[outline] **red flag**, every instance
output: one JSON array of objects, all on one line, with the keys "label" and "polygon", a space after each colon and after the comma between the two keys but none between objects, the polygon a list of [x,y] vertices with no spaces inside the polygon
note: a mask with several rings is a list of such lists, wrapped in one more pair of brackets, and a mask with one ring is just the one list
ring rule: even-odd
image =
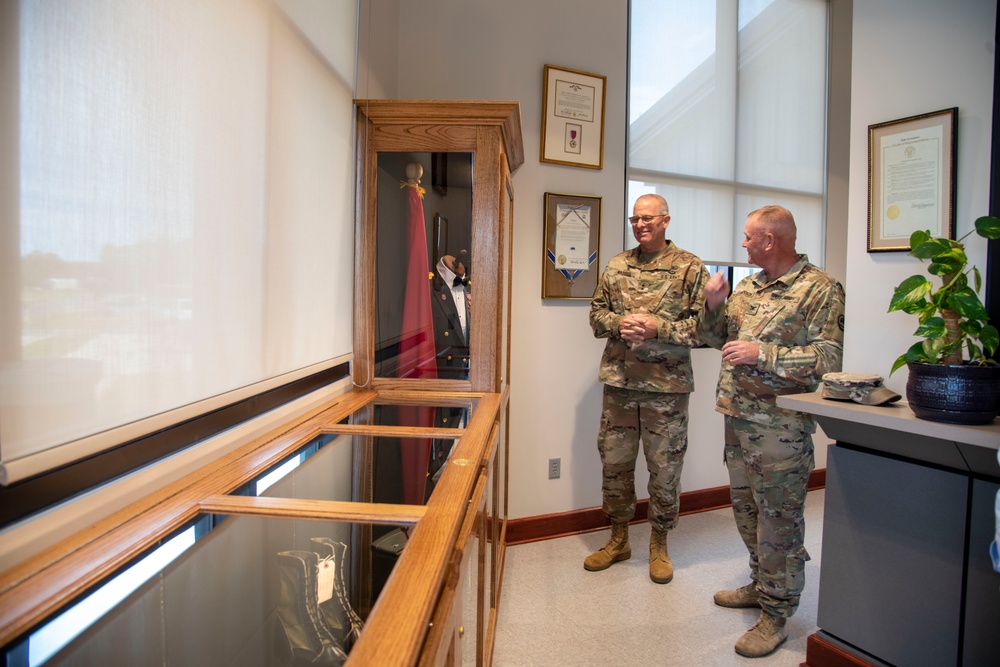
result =
[{"label": "red flag", "polygon": [[[436,355],[431,306],[427,245],[421,189],[416,183],[407,183],[409,206],[408,233],[408,261],[402,327],[398,359],[397,378],[437,378]],[[419,438],[401,438],[402,495],[404,504],[423,504],[432,440]],[[401,426],[432,427],[434,422],[435,407],[419,406],[398,406],[399,422]]]},{"label": "red flag", "polygon": [[409,203],[408,238],[408,262],[401,336],[399,350],[397,378],[437,378],[433,324],[431,306],[426,234],[422,201],[422,193],[415,184],[407,184]]}]

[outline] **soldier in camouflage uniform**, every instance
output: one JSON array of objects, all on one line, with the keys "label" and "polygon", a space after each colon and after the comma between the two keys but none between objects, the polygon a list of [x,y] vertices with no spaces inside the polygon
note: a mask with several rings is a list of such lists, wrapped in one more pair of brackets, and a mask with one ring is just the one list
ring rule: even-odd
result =
[{"label": "soldier in camouflage uniform", "polygon": [[764,269],[740,282],[726,303],[729,285],[722,272],[712,276],[705,288],[706,306],[699,319],[699,333],[705,342],[723,351],[716,409],[725,415],[725,459],[730,478],[732,504],[738,529],[749,551],[752,582],[740,589],[716,592],[715,603],[727,607],[761,607],[762,613],[756,624],[736,642],[735,651],[750,658],[769,654],[787,638],[784,621],[795,613],[804,583],[804,562],[810,558],[804,546],[804,508],[809,474],[815,464],[811,434],[817,429],[810,415],[777,407],[776,396],[815,391],[824,373],[841,370],[845,295],[842,286],[795,251],[796,226],[790,212],[778,206],[768,206],[751,213],[745,225],[745,242],[750,262]]},{"label": "soldier in camouflage uniform", "polygon": [[687,445],[688,399],[694,385],[689,348],[698,345],[697,320],[709,274],[700,259],[665,239],[670,218],[666,201],[658,195],[645,195],[636,201],[630,222],[639,247],[616,255],[608,264],[591,302],[590,323],[596,338],[607,338],[598,378],[604,384],[603,407],[598,443],[603,469],[603,510],[613,523],[610,542],[584,561],[587,571],[606,570],[612,563],[629,558],[628,525],[636,509],[634,473],[641,438],[649,473],[650,577],[657,584],[671,581],[674,569],[667,553],[666,534],[677,522],[679,481]]}]

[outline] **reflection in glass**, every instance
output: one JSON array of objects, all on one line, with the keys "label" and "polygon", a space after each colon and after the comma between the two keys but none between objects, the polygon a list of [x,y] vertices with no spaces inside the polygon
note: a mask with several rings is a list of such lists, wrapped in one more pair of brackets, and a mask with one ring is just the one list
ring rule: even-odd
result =
[{"label": "reflection in glass", "polygon": [[129,665],[152,664],[183,667],[224,665],[259,666],[298,664],[342,665],[365,625],[351,581],[362,553],[351,537],[360,524],[240,516],[202,515],[146,554],[118,570],[88,596],[61,610],[18,644],[5,647],[2,664],[33,665]]},{"label": "reflection in glass", "polygon": [[235,491],[232,495],[251,495],[284,498],[296,498],[316,500],[349,501],[358,500],[353,494],[350,474],[353,454],[351,437],[326,434],[314,439],[288,457]]},{"label": "reflection in glass", "polygon": [[465,555],[463,562],[463,580],[461,614],[461,624],[464,631],[461,636],[461,644],[462,664],[473,665],[477,664],[478,640],[483,631],[480,621],[479,592],[483,585],[483,569],[480,554],[483,532],[483,514],[482,507],[484,500],[481,499],[473,529],[464,549]]},{"label": "reflection in glass", "polygon": [[[422,505],[426,503],[443,473],[457,440],[457,434],[455,438],[375,437],[373,469],[373,502]],[[470,410],[469,406],[379,405],[375,408],[374,423],[379,425],[414,426],[461,429],[468,421]]]},{"label": "reflection in glass", "polygon": [[472,209],[472,153],[379,153],[378,164],[375,355],[377,377],[469,379],[469,315],[473,259],[470,254]]}]

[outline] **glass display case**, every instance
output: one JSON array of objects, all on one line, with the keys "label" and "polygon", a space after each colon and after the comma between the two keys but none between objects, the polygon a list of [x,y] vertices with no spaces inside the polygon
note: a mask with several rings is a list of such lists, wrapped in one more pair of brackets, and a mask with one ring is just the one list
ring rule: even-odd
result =
[{"label": "glass display case", "polygon": [[[184,665],[489,665],[503,570],[507,496],[507,405],[509,398],[510,243],[513,221],[511,174],[523,161],[518,103],[360,100],[358,109],[358,209],[354,323],[354,385],[146,496],[111,516],[74,532],[23,566],[0,574],[0,643],[6,665],[71,664]],[[464,344],[435,345],[432,331],[405,326],[409,290],[431,305],[433,268],[450,256],[451,295],[468,295]],[[423,218],[423,276],[404,271],[396,238],[401,213],[411,211],[399,201],[400,180],[428,179],[401,190],[434,192]],[[402,344],[414,330],[416,345]]]},{"label": "glass display case", "polygon": [[[357,100],[358,208],[357,244],[358,276],[355,285],[355,383],[362,387],[431,390],[500,391],[507,368],[509,317],[509,247],[513,218],[513,191],[509,177],[523,162],[519,107],[516,102],[480,102]],[[471,283],[466,288],[468,321],[463,325],[470,361],[466,374],[450,371],[439,374],[423,373],[422,369],[437,370],[437,355],[462,336],[448,326],[448,318],[439,314],[439,303],[452,306],[457,290],[442,290],[441,273],[453,278],[454,271],[439,272],[440,259],[450,257],[456,269],[461,262]]]}]

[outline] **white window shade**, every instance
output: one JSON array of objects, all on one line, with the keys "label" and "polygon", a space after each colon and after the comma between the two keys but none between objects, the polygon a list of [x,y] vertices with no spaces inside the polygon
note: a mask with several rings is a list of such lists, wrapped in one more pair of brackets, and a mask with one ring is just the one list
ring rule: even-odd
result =
[{"label": "white window shade", "polygon": [[63,0],[51,3],[21,1],[19,11],[18,77],[1,81],[3,94],[19,98],[17,187],[20,203],[17,219],[3,218],[2,241],[20,245],[19,270],[1,302],[17,309],[0,314],[0,456],[4,464],[36,456],[55,466],[121,442],[114,430],[179,409],[197,413],[203,400],[207,407],[343,360],[352,346],[353,240],[353,92],[357,3],[148,0],[104,3]]},{"label": "white window shade", "polygon": [[[799,231],[797,249],[821,265],[825,171],[826,46],[827,4],[822,0],[752,0],[691,3],[680,0],[632,0],[630,57],[629,208],[641,194],[656,193],[666,197],[673,217],[667,237],[709,263],[746,263],[742,232],[747,214],[764,204],[781,204],[793,212]],[[632,248],[635,243],[626,227],[626,242]]]}]

